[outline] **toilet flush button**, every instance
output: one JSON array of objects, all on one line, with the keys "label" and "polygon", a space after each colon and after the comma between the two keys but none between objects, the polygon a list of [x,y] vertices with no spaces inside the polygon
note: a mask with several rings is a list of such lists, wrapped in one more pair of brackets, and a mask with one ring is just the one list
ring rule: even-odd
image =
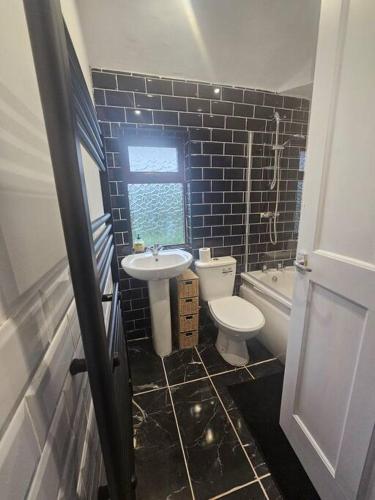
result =
[{"label": "toilet flush button", "polygon": [[222,273],[223,274],[228,274],[233,272],[232,268],[223,268]]}]

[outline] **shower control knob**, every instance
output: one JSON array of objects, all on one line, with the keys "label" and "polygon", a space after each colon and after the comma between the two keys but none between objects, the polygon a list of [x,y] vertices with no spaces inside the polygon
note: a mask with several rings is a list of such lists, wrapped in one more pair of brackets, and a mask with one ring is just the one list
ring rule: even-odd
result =
[{"label": "shower control knob", "polygon": [[261,211],[260,216],[261,220],[263,218],[269,218],[273,216],[273,212],[269,211],[267,212],[262,212]]}]

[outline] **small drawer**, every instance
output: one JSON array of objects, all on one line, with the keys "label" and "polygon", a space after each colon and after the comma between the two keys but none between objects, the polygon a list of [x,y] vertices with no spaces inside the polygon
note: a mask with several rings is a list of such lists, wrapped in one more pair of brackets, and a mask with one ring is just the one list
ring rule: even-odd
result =
[{"label": "small drawer", "polygon": [[184,298],[197,297],[199,293],[199,284],[198,279],[194,279],[190,280],[180,281],[178,283],[178,296],[180,299]]},{"label": "small drawer", "polygon": [[198,314],[199,310],[199,301],[198,297],[192,297],[190,298],[183,298],[178,301],[178,307],[179,311],[178,312],[180,316],[185,315],[187,315]]},{"label": "small drawer", "polygon": [[178,320],[179,322],[179,327],[178,329],[179,333],[184,332],[186,332],[198,330],[198,318],[199,318],[198,314],[194,314],[192,315],[184,316],[180,316]]},{"label": "small drawer", "polygon": [[197,345],[198,343],[198,331],[190,331],[188,332],[179,333],[178,338],[179,349],[191,348]]},{"label": "small drawer", "polygon": [[199,294],[199,279],[197,275],[189,269],[183,273],[176,278],[177,286],[178,293],[177,294],[180,299],[183,298],[197,297]]}]

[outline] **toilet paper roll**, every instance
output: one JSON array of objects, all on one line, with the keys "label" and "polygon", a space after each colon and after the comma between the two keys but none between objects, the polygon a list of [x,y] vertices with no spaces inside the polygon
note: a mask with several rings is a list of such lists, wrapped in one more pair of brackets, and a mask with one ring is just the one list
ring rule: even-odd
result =
[{"label": "toilet paper roll", "polygon": [[211,258],[211,252],[210,248],[204,247],[199,249],[199,258],[201,262],[208,262]]}]

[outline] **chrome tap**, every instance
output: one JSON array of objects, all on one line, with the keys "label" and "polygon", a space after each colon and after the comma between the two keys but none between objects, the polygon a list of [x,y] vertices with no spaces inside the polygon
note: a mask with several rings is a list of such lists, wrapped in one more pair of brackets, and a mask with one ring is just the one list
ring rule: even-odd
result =
[{"label": "chrome tap", "polygon": [[155,244],[147,248],[151,251],[153,256],[156,257],[157,257],[159,253],[163,248],[162,246],[156,243]]}]

